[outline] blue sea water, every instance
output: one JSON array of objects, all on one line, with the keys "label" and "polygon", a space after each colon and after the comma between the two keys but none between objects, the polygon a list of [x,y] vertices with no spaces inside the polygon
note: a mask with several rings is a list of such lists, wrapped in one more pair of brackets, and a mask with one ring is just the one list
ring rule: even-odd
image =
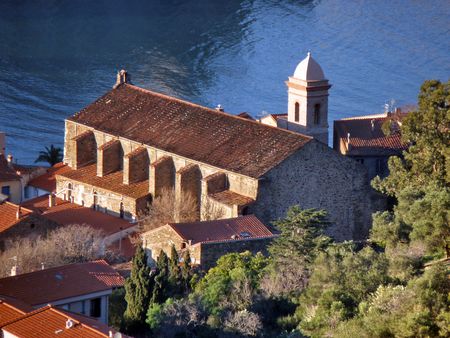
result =
[{"label": "blue sea water", "polygon": [[286,111],[287,94],[284,82],[293,72],[298,62],[311,50],[314,57],[322,66],[332,85],[329,101],[329,121],[344,117],[381,112],[385,102],[395,98],[397,106],[415,103],[421,83],[426,79],[448,80],[450,73],[450,2],[446,0],[420,1],[331,0],[327,1],[261,0],[161,0],[157,1],[107,0],[0,0],[0,130],[7,133],[7,149],[22,163],[32,163],[44,146],[52,144],[62,146],[65,119],[110,89],[115,81],[115,73],[122,68],[127,69],[136,85],[212,107],[220,103],[226,111],[234,114],[245,111],[257,116],[263,112],[278,113]]}]

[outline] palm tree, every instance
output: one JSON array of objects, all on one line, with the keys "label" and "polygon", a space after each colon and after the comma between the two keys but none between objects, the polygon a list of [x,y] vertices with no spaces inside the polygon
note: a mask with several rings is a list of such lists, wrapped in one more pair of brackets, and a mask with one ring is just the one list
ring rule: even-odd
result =
[{"label": "palm tree", "polygon": [[49,147],[51,148],[45,147],[45,151],[40,151],[39,156],[35,161],[35,163],[40,162],[46,162],[50,164],[50,166],[52,166],[62,161],[63,158],[62,149],[58,147],[55,148],[53,144]]}]

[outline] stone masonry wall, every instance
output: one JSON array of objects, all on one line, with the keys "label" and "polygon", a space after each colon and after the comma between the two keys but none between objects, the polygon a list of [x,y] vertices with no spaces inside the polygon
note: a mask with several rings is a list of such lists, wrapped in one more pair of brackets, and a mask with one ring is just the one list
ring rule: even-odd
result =
[{"label": "stone masonry wall", "polygon": [[218,172],[204,178],[203,181],[205,186],[202,190],[208,194],[212,194],[223,191],[227,189],[228,185],[227,175],[223,172]]},{"label": "stone masonry wall", "polygon": [[[183,199],[188,195],[192,197],[195,201],[197,208],[197,219],[199,219],[201,195],[201,173],[198,165],[190,164],[177,171],[176,175],[175,186],[175,194],[177,206],[176,210],[179,210],[179,205],[183,203]],[[177,221],[180,217],[177,215]]]},{"label": "stone masonry wall", "polygon": [[364,166],[351,159],[341,155],[317,141],[311,141],[301,149],[291,156],[278,166],[269,171],[260,182],[260,187],[257,200],[249,209],[249,213],[254,213],[260,220],[267,224],[273,221],[284,217],[288,208],[293,205],[299,205],[303,208],[315,208],[327,210],[333,224],[327,232],[337,240],[354,239],[362,239],[367,235],[371,224],[371,215],[375,208],[372,199],[373,194]]},{"label": "stone masonry wall", "polygon": [[120,141],[116,140],[111,140],[98,148],[97,153],[97,176],[102,177],[110,173],[115,172],[121,169],[122,165],[122,159],[123,155]]},{"label": "stone masonry wall", "polygon": [[164,156],[159,159],[151,164],[150,171],[149,186],[150,184],[149,190],[153,197],[160,195],[162,190],[167,189],[173,189],[175,185],[175,167],[172,158],[168,156]]},{"label": "stone masonry wall", "polygon": [[143,147],[141,147],[124,156],[123,167],[123,184],[129,184],[139,182],[148,179],[149,173],[149,158],[147,150]]},{"label": "stone masonry wall", "polygon": [[72,168],[77,169],[82,167],[88,164],[95,163],[96,159],[97,151],[97,146],[95,136],[92,131],[85,131],[72,139],[73,145],[72,149],[73,155]]},{"label": "stone masonry wall", "polygon": [[154,230],[147,232],[142,235],[143,243],[143,247],[147,254],[148,260],[148,264],[153,267],[159,255],[161,250],[162,250],[170,257],[172,245],[175,245],[176,250],[179,251],[183,248],[181,246],[183,241],[173,230],[170,226],[164,225]]}]

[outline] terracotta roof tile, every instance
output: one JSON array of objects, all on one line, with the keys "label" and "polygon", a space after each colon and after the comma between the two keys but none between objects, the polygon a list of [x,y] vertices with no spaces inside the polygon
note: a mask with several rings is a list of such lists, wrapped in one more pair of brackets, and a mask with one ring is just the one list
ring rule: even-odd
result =
[{"label": "terracotta roof tile", "polygon": [[100,188],[122,195],[137,199],[149,195],[149,181],[147,180],[130,184],[129,185],[123,184],[123,172],[119,171],[100,177],[97,176],[97,168],[95,163],[76,170],[70,169],[58,175],[79,182]]},{"label": "terracotta roof tile", "polygon": [[21,221],[26,218],[31,214],[32,214],[32,210],[25,208],[21,207],[21,218],[17,220],[17,213],[19,206],[15,204],[8,202],[0,203],[0,233],[12,227]]},{"label": "terracotta roof tile", "polygon": [[237,205],[242,206],[250,204],[254,202],[254,199],[251,198],[237,193],[229,190],[225,190],[225,191],[218,192],[213,194],[209,194],[208,196],[213,199],[221,203],[228,205]]},{"label": "terracotta roof tile", "polygon": [[342,139],[347,145],[347,135],[350,134],[350,147],[346,155],[357,156],[382,156],[399,155],[403,150],[407,149],[407,145],[402,142],[401,138],[401,134],[399,130],[387,136],[383,133],[382,128],[383,123],[389,118],[385,116],[383,117],[370,117],[369,118],[359,117],[334,121],[334,130],[336,139]]},{"label": "terracotta roof tile", "polygon": [[[94,321],[83,316],[78,315],[49,306],[46,306],[22,316],[2,326],[3,330],[18,337],[37,338],[56,337],[75,338],[82,337],[89,338],[110,337],[105,331],[105,325],[99,322],[95,323]],[[74,325],[70,328],[66,328],[66,323],[70,319]]]},{"label": "terracotta roof tile", "polygon": [[0,154],[0,181],[5,181],[20,180],[20,177],[13,168],[10,167],[7,161],[7,160],[3,154]]},{"label": "terracotta roof tile", "polygon": [[32,307],[25,304],[11,297],[0,296],[0,326],[15,319],[16,319],[33,310]]},{"label": "terracotta roof tile", "polygon": [[[256,216],[252,215],[248,215],[235,218],[210,221],[183,223],[177,223],[169,224],[169,226],[181,236],[186,241],[191,240],[192,244],[208,242],[240,240],[245,239],[263,238],[275,236],[264,224],[260,222]],[[231,237],[235,235],[235,239]]]},{"label": "terracotta roof tile", "polygon": [[261,176],[311,140],[310,137],[265,125],[248,119],[235,116],[133,86],[125,83],[112,90],[69,119],[76,122],[113,135],[122,137],[209,165],[256,178]]},{"label": "terracotta roof tile", "polygon": [[133,224],[123,219],[111,215],[96,211],[91,208],[85,207],[57,198],[55,198],[56,205],[50,208],[48,205],[48,194],[25,202],[22,205],[41,214],[43,216],[61,225],[69,225],[74,224],[87,225],[100,230],[106,235],[110,235],[134,226]]},{"label": "terracotta roof tile", "polygon": [[71,264],[32,272],[4,278],[0,279],[0,294],[16,298],[33,306],[49,303],[59,300],[91,293],[109,290],[115,287],[123,286],[124,280],[117,272],[104,261],[101,260],[92,262]]},{"label": "terracotta roof tile", "polygon": [[56,192],[56,183],[55,176],[62,173],[67,172],[71,168],[61,163],[59,163],[48,169],[46,173],[35,178],[28,183],[29,186],[32,186],[48,192]]}]

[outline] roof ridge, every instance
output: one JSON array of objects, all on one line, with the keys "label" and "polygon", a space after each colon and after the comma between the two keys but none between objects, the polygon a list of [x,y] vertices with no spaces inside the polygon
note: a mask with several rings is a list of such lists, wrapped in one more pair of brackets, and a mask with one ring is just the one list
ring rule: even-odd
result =
[{"label": "roof ridge", "polygon": [[[49,304],[49,309],[70,319],[81,325],[83,327],[90,330],[100,334],[104,336],[104,337],[108,337],[108,335],[95,328],[76,319],[65,311],[61,309],[56,308]],[[88,316],[87,319],[89,319]]]},{"label": "roof ridge", "polygon": [[37,309],[33,311],[24,314],[24,315],[17,318],[11,320],[1,325],[1,327],[4,327],[12,324],[23,319],[33,316],[38,313],[43,312],[50,308],[52,306],[49,304],[45,306]]},{"label": "roof ridge", "polygon": [[14,207],[20,207],[22,211],[23,210],[28,211],[28,212],[33,213],[34,211],[25,207],[24,208],[21,204],[17,204],[7,201],[4,202],[4,203]]},{"label": "roof ridge", "polygon": [[265,128],[270,128],[278,130],[282,132],[290,133],[291,134],[309,139],[313,139],[313,137],[303,134],[289,130],[276,127],[264,124],[255,120],[251,120],[237,115],[225,112],[215,110],[215,109],[204,106],[175,97],[171,96],[134,85],[128,84],[130,83],[125,83],[120,86],[127,86],[145,93],[151,94],[162,97],[169,100],[174,101],[180,102],[188,105],[206,110],[217,115],[224,116],[237,119],[250,123],[262,126]]}]

